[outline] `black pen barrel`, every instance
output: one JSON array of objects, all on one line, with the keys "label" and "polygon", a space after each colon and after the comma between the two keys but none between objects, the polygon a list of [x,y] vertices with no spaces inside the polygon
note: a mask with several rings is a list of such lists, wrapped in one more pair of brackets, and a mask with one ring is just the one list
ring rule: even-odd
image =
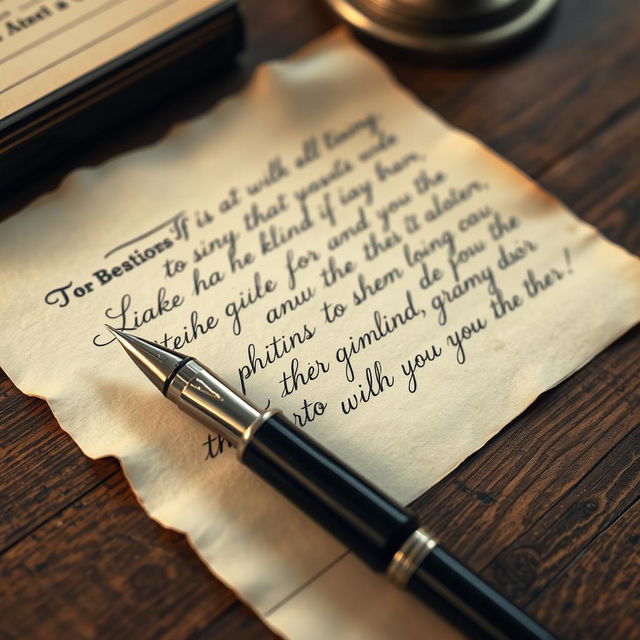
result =
[{"label": "black pen barrel", "polygon": [[428,603],[433,592],[448,601],[451,605],[493,638],[501,640],[555,640],[554,636],[534,620],[489,585],[438,544],[424,559],[407,583],[407,589]]},{"label": "black pen barrel", "polygon": [[416,518],[402,506],[376,488],[356,472],[340,461],[327,450],[296,427],[279,412],[266,420],[254,434],[244,450],[241,460],[248,467],[277,489],[302,510],[368,563],[375,570],[384,572],[400,544],[419,526]]},{"label": "black pen barrel", "polygon": [[[501,640],[552,640],[553,636],[492,588],[422,532],[417,519],[411,512],[375,487],[355,471],[339,460],[279,412],[264,421],[247,442],[241,456],[241,461],[337,538],[378,572],[387,572],[390,578],[428,603],[432,602],[432,592],[436,593],[492,637]],[[408,572],[398,581],[409,566]]]}]

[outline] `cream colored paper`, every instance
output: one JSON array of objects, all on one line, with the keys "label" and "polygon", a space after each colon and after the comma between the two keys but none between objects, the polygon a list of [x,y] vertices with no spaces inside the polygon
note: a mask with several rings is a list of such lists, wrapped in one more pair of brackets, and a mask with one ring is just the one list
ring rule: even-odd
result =
[{"label": "cream colored paper", "polygon": [[[192,318],[211,329],[187,344],[166,343],[200,359],[237,385],[251,345],[264,361],[279,348],[280,359],[243,377],[249,396],[303,418],[303,405],[327,408],[303,428],[404,503],[417,497],[484,443],[544,391],[571,374],[640,319],[639,261],[586,225],[526,177],[467,134],[451,128],[392,81],[378,61],[340,32],[324,37],[291,60],[262,66],[247,89],[198,120],[177,128],[156,145],[70,175],[56,191],[0,225],[3,315],[0,330],[0,363],[23,391],[45,397],[62,425],[89,456],[117,455],[145,510],[161,524],[185,532],[203,561],[277,630],[293,638],[443,638],[458,635],[430,611],[371,572],[328,535],[237,463],[232,452],[219,450],[206,431],[162,399],[116,344],[110,344],[104,321],[158,341],[190,332]],[[295,357],[305,377],[311,362],[314,378],[282,398],[283,378]],[[297,225],[298,233],[273,252],[261,253],[260,232],[268,239],[272,224],[278,233]],[[254,293],[258,276],[264,296],[241,311],[234,335],[235,310]],[[331,258],[345,275],[329,287],[322,279]],[[388,248],[368,261],[362,247],[372,236]],[[362,391],[373,397],[345,415],[342,405]],[[498,320],[493,310],[500,296],[515,307]],[[194,296],[194,271],[212,286]],[[376,291],[359,304],[360,279]],[[246,265],[230,270],[231,234],[236,234],[232,258]],[[297,332],[296,346],[283,356],[283,345]],[[284,304],[287,312],[279,319],[270,316]],[[327,322],[340,303],[344,314]],[[287,263],[297,266],[291,283]],[[248,230],[246,220],[262,222]]]},{"label": "cream colored paper", "polygon": [[0,119],[5,118],[65,85],[127,53],[200,13],[217,5],[222,9],[227,0],[137,0],[133,2],[122,0],[67,0],[56,2],[45,2],[18,0],[0,0]]}]

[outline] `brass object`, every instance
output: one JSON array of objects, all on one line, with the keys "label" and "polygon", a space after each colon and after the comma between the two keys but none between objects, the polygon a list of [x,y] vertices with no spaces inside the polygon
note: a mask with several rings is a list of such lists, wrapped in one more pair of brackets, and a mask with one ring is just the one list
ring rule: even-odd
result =
[{"label": "brass object", "polygon": [[408,49],[445,56],[470,56],[489,53],[518,41],[540,24],[549,15],[558,0],[326,0],[335,12],[358,31],[390,44]]}]

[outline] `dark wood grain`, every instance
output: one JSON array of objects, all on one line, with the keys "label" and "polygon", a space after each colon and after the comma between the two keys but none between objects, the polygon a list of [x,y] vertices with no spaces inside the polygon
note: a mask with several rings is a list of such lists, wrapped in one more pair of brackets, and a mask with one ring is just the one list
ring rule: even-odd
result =
[{"label": "dark wood grain", "polygon": [[184,636],[195,631],[233,605],[234,595],[213,577],[186,544],[183,537],[162,528],[146,516],[137,503],[122,474],[108,478],[91,492],[76,500],[2,555],[0,578],[4,588],[0,604],[0,617],[3,633],[12,638],[58,638],[65,632],[72,638],[155,638],[177,628]]},{"label": "dark wood grain", "polygon": [[484,573],[496,584],[503,585],[503,592],[514,602],[523,607],[533,600],[574,560],[577,550],[585,549],[615,521],[637,502],[640,495],[640,485],[637,481],[640,476],[640,427],[636,427],[597,463],[577,484],[572,487],[530,527],[493,558]]},{"label": "dark wood grain", "polygon": [[[487,444],[415,503],[422,517],[455,553],[563,638],[640,639],[640,509],[638,505],[640,441],[638,427],[640,332],[635,328],[566,381],[546,393]],[[134,499],[114,459],[89,461],[61,429],[43,401],[22,395],[3,374],[0,388],[0,638],[242,638],[273,638],[273,634],[203,567],[182,536],[163,529],[148,519]],[[456,68],[384,51],[384,56],[397,78],[453,123],[477,135],[539,181],[610,238],[636,253],[640,252],[638,153],[640,141],[640,52],[636,32],[640,19],[640,5],[634,0],[564,0],[546,32],[530,48],[491,63]],[[167,102],[143,123],[134,122],[38,180],[29,191],[5,197],[0,216],[9,215],[56,182],[76,164],[95,164],[123,150],[156,140],[174,122],[197,114],[245,83],[255,65],[265,59],[287,55],[335,23],[322,3],[311,0],[244,1],[250,43],[237,68],[224,78]]]},{"label": "dark wood grain", "polygon": [[0,447],[2,463],[0,467],[0,554],[83,494],[90,491],[111,475],[119,472],[119,465],[112,459],[93,461],[80,454],[76,445],[63,433],[45,402],[39,399],[22,395],[0,370]]},{"label": "dark wood grain", "polygon": [[569,570],[560,576],[529,608],[533,613],[545,618],[562,638],[579,640],[585,638],[638,638],[640,575],[638,568],[638,559],[640,551],[640,503],[636,503],[616,520],[601,534],[581,557],[577,558]]}]

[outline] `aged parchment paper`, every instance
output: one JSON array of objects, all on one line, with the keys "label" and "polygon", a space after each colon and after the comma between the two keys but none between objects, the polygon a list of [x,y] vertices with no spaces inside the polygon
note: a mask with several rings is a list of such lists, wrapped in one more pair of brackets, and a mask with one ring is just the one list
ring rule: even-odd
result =
[{"label": "aged parchment paper", "polygon": [[185,532],[201,559],[275,629],[293,638],[444,638],[458,635],[445,622],[365,568],[336,542],[238,464],[226,446],[163,400],[132,364],[103,327],[104,321],[196,356],[262,403],[280,406],[313,435],[404,503],[419,495],[478,448],[544,391],[568,376],[637,322],[640,316],[640,262],[605,239],[523,175],[470,136],[452,128],[394,83],[380,63],[339,31],[318,41],[290,60],[261,66],[247,89],[201,118],[177,128],[157,145],[121,156],[97,168],[73,172],[58,189],[0,225],[1,290],[0,363],[22,391],[46,398],[59,421],[89,457],[117,455],[144,509],[163,525]]},{"label": "aged parchment paper", "polygon": [[0,119],[5,118],[65,85],[127,53],[200,13],[217,5],[223,7],[226,0],[139,0],[133,3],[122,0],[107,0],[100,2],[45,3],[20,0],[2,0],[0,30]]}]

